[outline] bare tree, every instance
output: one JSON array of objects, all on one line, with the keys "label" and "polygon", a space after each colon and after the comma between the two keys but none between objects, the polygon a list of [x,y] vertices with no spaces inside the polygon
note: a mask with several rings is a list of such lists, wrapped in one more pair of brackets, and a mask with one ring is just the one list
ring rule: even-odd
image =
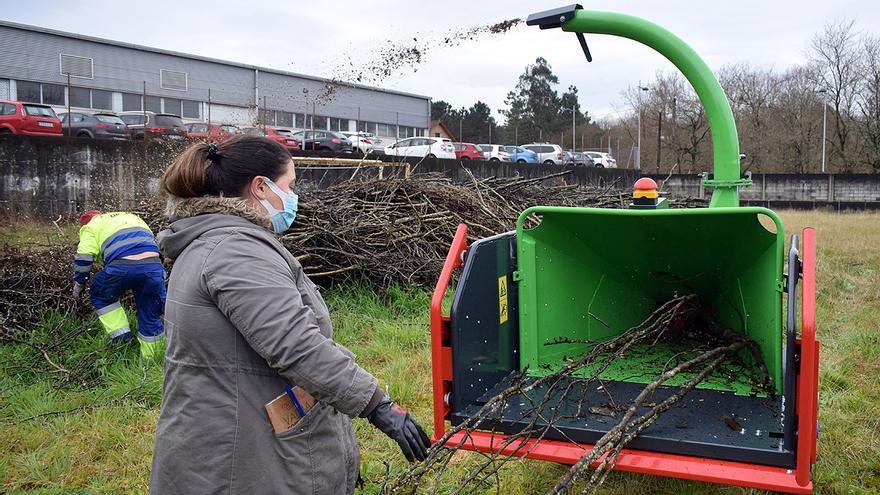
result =
[{"label": "bare tree", "polygon": [[854,26],[854,20],[838,20],[825,25],[823,31],[813,36],[810,45],[810,60],[816,67],[821,87],[827,91],[828,102],[833,109],[833,139],[829,139],[831,146],[830,156],[837,158],[834,162],[844,171],[852,171],[855,158],[851,150],[851,142],[857,93],[861,77],[859,63],[858,34]]},{"label": "bare tree", "polygon": [[880,172],[880,37],[874,36],[866,36],[863,41],[862,79],[857,100],[861,118],[863,122],[864,150],[863,154],[864,160],[875,172]]}]

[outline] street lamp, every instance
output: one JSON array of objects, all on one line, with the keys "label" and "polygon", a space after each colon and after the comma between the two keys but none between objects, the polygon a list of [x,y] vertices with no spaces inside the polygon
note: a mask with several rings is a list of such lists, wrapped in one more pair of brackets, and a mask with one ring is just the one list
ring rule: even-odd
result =
[{"label": "street lamp", "polygon": [[637,151],[635,163],[635,169],[640,171],[641,140],[641,124],[642,104],[642,100],[641,96],[643,91],[648,92],[649,88],[641,85],[641,83],[639,80],[638,91],[638,112],[637,119],[638,123],[637,140]]},{"label": "street lamp", "polygon": [[571,150],[574,154],[576,141],[575,138],[575,134],[576,120],[575,122],[576,114],[576,104],[573,104],[572,108],[564,108],[562,112],[571,112],[572,116],[572,146]]},{"label": "street lamp", "polygon": [[825,174],[826,152],[826,127],[827,105],[827,90],[824,88],[817,90],[817,93],[822,94],[823,115],[823,119],[822,146],[821,172]]}]

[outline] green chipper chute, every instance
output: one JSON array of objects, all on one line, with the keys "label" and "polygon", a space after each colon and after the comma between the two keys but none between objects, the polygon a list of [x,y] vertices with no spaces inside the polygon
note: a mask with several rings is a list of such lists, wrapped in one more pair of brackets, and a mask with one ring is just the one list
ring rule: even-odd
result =
[{"label": "green chipper chute", "polygon": [[[635,439],[617,460],[616,469],[797,493],[811,493],[810,470],[816,456],[818,344],[815,340],[815,239],[813,229],[804,230],[802,248],[794,235],[787,251],[783,226],[777,214],[766,208],[739,206],[738,189],[751,183],[740,175],[740,152],[734,119],[726,95],[712,72],[694,50],[672,33],[643,19],[615,13],[588,11],[574,5],[529,16],[527,24],[575,33],[588,60],[593,60],[584,33],[620,36],[645,44],[669,59],[691,83],[706,112],[714,148],[714,176],[703,183],[713,191],[709,208],[672,209],[642,182],[630,209],[609,209],[536,206],[522,212],[514,232],[480,240],[467,247],[465,225],[460,227],[438,282],[431,308],[435,423],[435,440],[444,434],[448,420],[453,426],[465,421],[521,371],[534,379],[553,372],[586,350],[583,341],[606,341],[640,323],[663,303],[681,294],[695,294],[720,327],[747,336],[757,348],[702,382],[686,398]],[[601,385],[584,392],[587,401],[598,406],[610,398],[626,404],[682,350],[662,344],[646,344],[612,363],[601,374]],[[569,420],[556,421],[544,438],[518,455],[572,464],[614,424],[601,416],[572,414]],[[519,431],[529,418],[512,403],[501,416],[481,422],[480,431],[457,438],[464,448],[491,452],[501,436]],[[461,269],[448,318],[440,307],[453,273]],[[769,387],[756,388],[755,354],[763,363]],[[672,394],[688,374],[666,383],[659,395]],[[721,418],[735,418],[742,431],[735,431]],[[579,343],[547,345],[570,339]],[[557,408],[575,407],[560,400]]]}]

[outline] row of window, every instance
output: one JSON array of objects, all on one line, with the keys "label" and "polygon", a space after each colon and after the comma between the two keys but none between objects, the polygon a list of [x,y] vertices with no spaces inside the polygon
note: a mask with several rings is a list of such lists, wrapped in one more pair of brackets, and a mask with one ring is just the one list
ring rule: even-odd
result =
[{"label": "row of window", "polygon": [[[175,114],[188,119],[202,119],[202,103],[197,101],[138,94],[122,92],[122,111],[146,111]],[[66,98],[67,88],[63,85],[16,80],[16,100],[58,106],[67,106]],[[102,90],[71,86],[69,95],[71,107],[101,110],[113,110],[113,92]],[[272,126],[307,129],[312,127],[313,115],[307,114],[264,109],[260,108],[258,114],[259,122]],[[369,132],[381,137],[404,138],[424,136],[427,130],[421,128],[373,122],[359,121],[356,130]],[[314,115],[314,128],[335,131],[349,131],[349,119]],[[0,79],[0,99],[10,99],[9,80]]]},{"label": "row of window", "polygon": [[[144,108],[144,95],[133,93],[122,93],[122,111],[140,111],[145,110],[160,113],[172,113],[190,119],[201,119],[201,102],[195,101],[146,95],[146,108]],[[16,80],[16,99],[20,101],[58,106],[67,106],[67,101],[65,97],[67,88],[63,85]],[[71,86],[69,97],[71,107],[96,109],[97,110],[113,110],[113,92],[102,90]]]},{"label": "row of window", "polygon": [[[142,111],[144,110],[159,113],[169,113],[181,116],[190,119],[197,119],[201,118],[201,102],[190,100],[184,100],[173,98],[164,98],[156,96],[146,95],[146,99],[143,94],[129,93],[122,93],[122,111]],[[146,108],[143,107],[145,102]]]},{"label": "row of window", "polygon": [[378,136],[385,137],[405,138],[423,136],[426,134],[426,129],[407,126],[396,126],[393,124],[387,124],[362,121],[358,123],[357,130],[371,133]]}]

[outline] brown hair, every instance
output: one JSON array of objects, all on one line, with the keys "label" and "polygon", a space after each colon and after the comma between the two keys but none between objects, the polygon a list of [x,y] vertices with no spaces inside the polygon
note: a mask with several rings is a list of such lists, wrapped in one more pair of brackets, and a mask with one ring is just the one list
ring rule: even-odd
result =
[{"label": "brown hair", "polygon": [[254,176],[265,176],[275,181],[287,171],[287,165],[291,159],[290,153],[279,143],[263,137],[244,135],[239,135],[219,144],[209,143],[194,143],[178,156],[163,174],[161,181],[161,189],[170,195],[182,198],[188,198],[204,196],[219,196],[240,197]]}]

